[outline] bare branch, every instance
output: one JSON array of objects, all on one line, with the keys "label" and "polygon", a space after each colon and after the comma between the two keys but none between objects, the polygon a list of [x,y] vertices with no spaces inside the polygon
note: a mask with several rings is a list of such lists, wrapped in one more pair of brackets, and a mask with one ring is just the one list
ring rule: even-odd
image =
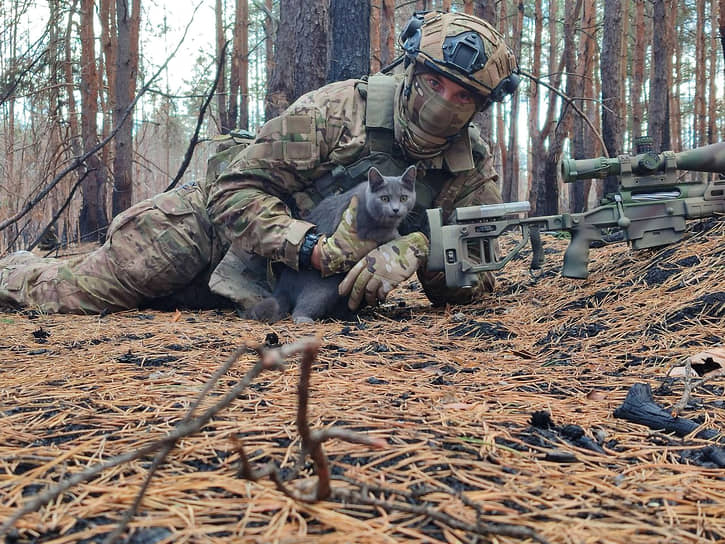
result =
[{"label": "bare branch", "polygon": [[[188,23],[180,40],[175,48],[160,67],[143,86],[121,117],[118,124],[107,137],[102,140],[88,151],[76,159],[67,167],[57,175],[53,179],[49,184],[45,187],[16,214],[0,223],[0,231],[17,222],[34,208],[34,206],[44,199],[57,184],[68,174],[84,163],[90,157],[96,153],[112,140],[131,114],[140,99],[150,87],[153,81],[158,78],[184,42],[189,29],[194,20],[193,15]],[[201,3],[194,9],[194,15],[199,8]]]},{"label": "bare branch", "polygon": [[608,158],[608,152],[601,134],[595,127],[591,121],[574,102],[575,99],[568,96],[564,93],[540,79],[521,69],[521,74],[541,85],[558,95],[580,115],[598,138],[602,146],[603,151]]},{"label": "bare branch", "polygon": [[183,176],[190,163],[195,148],[199,141],[199,135],[206,111],[214,96],[223,71],[226,51],[229,41],[228,39],[223,46],[218,61],[216,75],[210,90],[205,99],[200,109],[194,133],[187,148],[183,161],[175,177],[165,190],[168,191],[175,187],[178,182]]}]

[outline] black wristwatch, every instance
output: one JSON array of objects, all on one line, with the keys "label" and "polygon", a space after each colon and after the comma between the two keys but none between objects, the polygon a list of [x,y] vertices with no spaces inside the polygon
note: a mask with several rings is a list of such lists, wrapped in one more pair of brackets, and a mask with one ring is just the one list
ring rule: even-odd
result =
[{"label": "black wristwatch", "polygon": [[307,270],[312,269],[311,257],[314,249],[321,236],[313,230],[308,231],[304,238],[302,245],[299,252],[299,270]]}]

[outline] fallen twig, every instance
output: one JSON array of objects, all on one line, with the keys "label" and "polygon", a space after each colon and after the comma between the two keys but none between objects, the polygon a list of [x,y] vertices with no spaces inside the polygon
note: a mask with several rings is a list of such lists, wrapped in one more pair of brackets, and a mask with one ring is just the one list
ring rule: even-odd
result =
[{"label": "fallen twig", "polygon": [[[71,476],[55,486],[37,495],[6,520],[0,528],[0,536],[6,535],[8,530],[22,517],[41,508],[75,485],[92,479],[108,469],[134,460],[154,452],[161,452],[168,447],[172,448],[179,439],[193,434],[202,428],[219,412],[233,402],[244,389],[264,370],[281,367],[282,358],[293,349],[299,350],[300,343],[279,347],[280,352],[286,347],[282,355],[272,356],[262,356],[237,384],[219,401],[195,419],[184,419],[182,423],[160,440],[138,449],[112,458],[105,462],[94,465],[83,471]],[[187,414],[191,414],[218,379],[223,374],[222,369],[232,365],[247,348],[243,347],[236,350],[207,383]],[[152,468],[155,470],[156,461]]]}]

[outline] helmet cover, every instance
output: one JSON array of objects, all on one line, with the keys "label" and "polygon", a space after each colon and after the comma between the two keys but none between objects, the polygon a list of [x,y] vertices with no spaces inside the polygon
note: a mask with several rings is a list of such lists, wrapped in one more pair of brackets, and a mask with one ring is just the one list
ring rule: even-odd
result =
[{"label": "helmet cover", "polygon": [[482,99],[479,109],[484,109],[493,101],[502,101],[505,96],[514,92],[519,82],[517,61],[512,51],[506,44],[501,34],[487,22],[471,15],[460,13],[427,12],[414,14],[400,35],[399,42],[405,53],[407,63],[413,62],[441,74],[468,89]]}]

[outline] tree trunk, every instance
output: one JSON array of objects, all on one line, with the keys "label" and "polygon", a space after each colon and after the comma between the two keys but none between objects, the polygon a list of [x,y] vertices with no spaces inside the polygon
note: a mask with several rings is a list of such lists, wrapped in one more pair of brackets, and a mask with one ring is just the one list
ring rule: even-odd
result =
[{"label": "tree trunk", "polygon": [[[622,114],[623,106],[620,99],[622,82],[620,77],[622,60],[621,55],[622,25],[622,0],[605,0],[601,61],[602,103],[602,135],[610,157],[615,157],[622,153],[623,118]],[[616,176],[609,176],[602,184],[605,194],[616,191],[618,184]]]},{"label": "tree trunk", "polygon": [[[7,181],[5,185],[13,196],[11,201],[13,210],[20,208],[21,187],[16,187],[15,170],[15,149],[16,145],[15,112],[15,93],[10,93],[5,100],[7,107],[5,150],[5,156],[4,173]],[[18,24],[9,25],[9,71],[14,73],[17,53],[18,31]],[[11,250],[16,249],[17,224],[4,235],[8,237],[4,246]],[[10,7],[13,11],[13,19],[17,21],[20,4],[16,3]]]},{"label": "tree trunk", "polygon": [[[328,51],[327,43],[329,28],[329,12],[327,3],[319,0],[299,0],[301,7],[300,17],[297,21],[296,38],[296,45],[294,53],[294,65],[296,69],[294,76],[294,93],[293,100],[312,90],[319,88],[326,83]],[[351,32],[352,35],[360,32]]]},{"label": "tree trunk", "polygon": [[[490,107],[487,110],[476,115],[474,121],[476,125],[480,127],[481,135],[483,139],[493,151],[493,144],[492,140],[493,134],[493,114],[494,108]],[[483,19],[496,26],[496,17],[495,2],[492,0],[483,0],[485,1],[475,2],[475,15]],[[474,9],[473,2],[471,3],[471,9]]]},{"label": "tree trunk", "polygon": [[[506,113],[505,109],[499,103],[491,107],[495,111],[496,120],[495,118],[496,128],[498,157],[500,158],[500,162],[496,166],[501,172],[500,183],[501,189],[506,183],[505,179],[506,173],[503,166],[507,164],[508,156],[510,151],[505,137]],[[507,42],[509,38],[507,28],[508,21],[507,4],[505,1],[500,3],[500,8],[498,20],[498,30]]]},{"label": "tree trunk", "polygon": [[64,67],[64,85],[66,90],[65,97],[67,101],[69,132],[70,130],[70,143],[72,152],[75,156],[79,156],[83,154],[82,139],[78,122],[78,116],[73,75],[72,38],[73,18],[75,13],[78,0],[73,0],[69,10],[64,43],[65,54]]},{"label": "tree trunk", "polygon": [[[96,65],[94,35],[94,0],[81,0],[81,20],[80,29],[81,51],[81,132],[84,152],[88,151],[98,143],[97,124],[99,86],[99,76]],[[108,223],[106,214],[103,169],[99,158],[95,153],[87,161],[86,177],[82,183],[82,205],[79,218],[80,239],[87,241],[92,240],[98,241],[104,239]]]},{"label": "tree trunk", "polygon": [[[553,131],[557,124],[557,100],[551,98],[548,102],[548,108],[544,124],[539,136],[541,148],[533,151],[534,170],[535,176],[532,182],[531,190],[534,203],[533,207],[537,215],[555,214],[558,208],[559,192],[559,184],[555,177],[555,167],[549,164],[548,159],[549,153],[544,151],[545,143],[548,138],[553,138]],[[561,83],[565,62],[565,52],[559,53],[558,49],[558,29],[559,19],[557,2],[549,2],[549,65],[547,73],[551,74],[550,81],[551,86],[558,89]],[[550,140],[549,149],[553,145]]]},{"label": "tree trunk", "polygon": [[395,51],[395,0],[382,0],[382,14],[381,35],[380,39],[381,43],[381,60],[383,67],[394,61]]},{"label": "tree trunk", "polygon": [[224,13],[222,0],[216,0],[215,3],[216,56],[217,60],[217,65],[221,65],[221,69],[217,89],[217,105],[219,120],[219,130],[221,134],[228,134],[230,127],[226,93],[226,58],[222,59],[221,56],[227,51],[224,47],[226,39],[224,28]]},{"label": "tree trunk", "polygon": [[704,26],[705,28],[705,0],[696,0],[695,49],[695,66],[700,68],[695,70],[694,107],[694,122],[692,142],[692,147],[697,147],[705,144],[707,140],[706,133],[707,124],[706,117],[706,94],[707,90],[706,77],[706,48]]},{"label": "tree trunk", "polygon": [[[584,99],[581,103],[581,110],[591,120],[595,95],[593,90],[594,70],[594,53],[596,45],[591,31],[595,24],[595,7],[594,0],[584,0],[582,7],[582,31],[579,35],[579,44],[577,56],[579,60],[577,71],[577,83],[574,94]],[[588,124],[577,114],[573,123],[571,142],[572,158],[587,158],[595,156],[594,134]],[[570,211],[576,213],[584,212],[588,206],[588,199],[591,188],[591,180],[580,180],[569,185]]]},{"label": "tree trunk", "polygon": [[645,25],[645,0],[635,0],[636,4],[635,9],[635,39],[632,66],[632,80],[630,94],[630,99],[632,111],[632,133],[634,139],[642,136],[643,111],[642,98],[642,91],[644,79],[644,59],[646,47],[645,37],[651,35]]},{"label": "tree trunk", "polygon": [[[370,20],[369,24],[370,32],[370,67],[371,73],[376,73],[382,68],[381,37],[380,30],[382,22],[382,0],[373,0],[371,3]],[[332,0],[332,4],[336,3],[336,0]]]},{"label": "tree trunk", "polygon": [[[113,114],[116,104],[115,90],[116,86],[117,48],[117,32],[116,21],[115,0],[100,0],[99,9],[99,16],[101,24],[101,45],[103,56],[107,87],[105,100],[101,100],[103,114],[102,137],[107,137],[113,125]],[[101,151],[101,160],[104,166],[104,176],[108,177],[108,167],[113,161],[113,145],[106,145]]]},{"label": "tree trunk", "polygon": [[[509,151],[506,162],[503,167],[503,200],[507,202],[519,200],[519,170],[518,117],[520,101],[517,93],[511,99],[508,145]],[[523,0],[519,0],[517,7],[517,16],[514,20],[514,25],[512,29],[512,41],[511,45],[517,58],[521,56],[522,34],[524,7]]]},{"label": "tree trunk", "polygon": [[280,0],[280,23],[277,33],[275,49],[275,69],[269,82],[266,99],[266,118],[269,119],[280,114],[289,105],[303,94],[324,85],[327,74],[327,40],[329,24],[328,4],[314,0]]},{"label": "tree trunk", "polygon": [[[564,142],[570,131],[574,111],[569,103],[562,101],[561,106],[561,112],[555,129],[550,140],[544,171],[545,200],[537,202],[537,213],[548,214],[557,214],[559,209],[559,172],[558,165],[560,161]],[[581,6],[581,0],[566,0],[563,31],[563,53],[565,61],[564,67],[567,74],[565,94],[569,97],[575,97],[580,94],[579,85],[579,80],[576,76],[577,66],[575,35],[575,23],[578,17]],[[543,204],[545,211],[540,209]]]},{"label": "tree trunk", "polygon": [[273,0],[265,0],[266,16],[265,30],[266,34],[264,41],[265,45],[265,59],[266,81],[269,82],[274,71],[275,63],[275,55],[274,44],[276,37],[276,33],[273,29],[274,25],[273,14]]},{"label": "tree trunk", "polygon": [[131,13],[129,19],[130,26],[129,30],[130,36],[130,40],[129,49],[130,53],[129,58],[130,76],[128,81],[130,102],[135,99],[139,61],[139,46],[140,24],[141,0],[133,0]]},{"label": "tree trunk", "polygon": [[[683,65],[683,51],[682,42],[685,38],[685,34],[689,34],[689,30],[679,30],[677,25],[679,5],[677,0],[667,0],[666,9],[671,14],[670,21],[666,26],[666,34],[664,39],[672,53],[667,56],[668,67],[666,75],[666,86],[668,90],[667,111],[663,134],[663,149],[674,149],[678,150],[682,148],[682,111],[680,97],[684,81],[688,88],[691,76]],[[674,55],[675,62],[674,67],[671,60]]]},{"label": "tree trunk", "polygon": [[631,45],[629,40],[631,23],[631,2],[635,0],[622,0],[622,24],[620,50],[620,81],[622,82],[620,86],[620,98],[619,102],[622,108],[621,115],[623,147],[624,145],[624,135],[628,130],[628,114],[626,89],[627,83],[630,79],[629,52]]},{"label": "tree trunk", "polygon": [[[136,73],[134,69],[138,61],[132,58],[134,46],[132,46],[132,14],[129,10],[128,0],[116,0],[116,8],[118,39],[116,78],[116,105],[114,109],[114,126],[118,128],[124,114],[130,107],[132,100],[131,89],[135,87]],[[114,217],[131,206],[133,202],[133,188],[132,163],[133,144],[132,133],[133,123],[130,116],[118,130],[115,141],[114,174],[114,182],[112,198],[112,212]]]},{"label": "tree trunk", "polygon": [[294,53],[296,46],[296,35],[295,31],[301,8],[298,2],[294,0],[279,0],[279,23],[275,39],[274,68],[268,81],[265,103],[265,118],[268,120],[280,114],[295,99],[294,82]]},{"label": "tree trunk", "polygon": [[[709,52],[709,67],[708,74],[712,75],[708,79],[708,108],[707,143],[711,144],[719,141],[716,122],[717,120],[717,94],[716,90],[717,56],[717,49],[712,35],[707,43],[710,43]],[[710,0],[711,18],[711,23],[710,27],[713,31],[717,27],[718,11],[719,6],[717,0]]]},{"label": "tree trunk", "polygon": [[[725,0],[719,0],[719,17],[718,19],[720,40],[723,53],[723,60],[725,60]],[[725,75],[725,61],[722,67]]]},{"label": "tree trunk", "polygon": [[667,25],[665,0],[653,0],[653,39],[652,46],[654,59],[650,85],[651,92],[650,97],[648,132],[653,141],[653,149],[658,152],[662,151],[668,146],[665,134],[668,118],[669,91],[667,87],[667,74],[670,69],[669,59],[671,55],[667,38]]},{"label": "tree trunk", "polygon": [[370,18],[371,8],[369,0],[352,3],[342,0],[330,0],[330,50],[327,82],[338,81],[353,78],[359,78],[368,74],[370,70]]},{"label": "tree trunk", "polygon": [[231,58],[231,63],[229,89],[229,101],[227,123],[229,130],[236,128],[248,128],[247,98],[248,94],[248,79],[247,75],[249,67],[248,60],[248,27],[249,23],[248,0],[237,0],[235,8],[235,20],[233,36],[233,48]]},{"label": "tree trunk", "polygon": [[[535,210],[535,195],[532,189],[536,184],[536,180],[541,179],[540,173],[537,168],[541,161],[536,159],[544,156],[544,146],[542,134],[540,130],[540,96],[538,84],[532,80],[528,80],[529,97],[528,104],[529,108],[528,117],[529,153],[527,162],[528,168],[528,182],[529,192],[528,199]],[[540,78],[541,71],[543,21],[542,0],[534,0],[534,34],[531,73],[534,78]]]}]

